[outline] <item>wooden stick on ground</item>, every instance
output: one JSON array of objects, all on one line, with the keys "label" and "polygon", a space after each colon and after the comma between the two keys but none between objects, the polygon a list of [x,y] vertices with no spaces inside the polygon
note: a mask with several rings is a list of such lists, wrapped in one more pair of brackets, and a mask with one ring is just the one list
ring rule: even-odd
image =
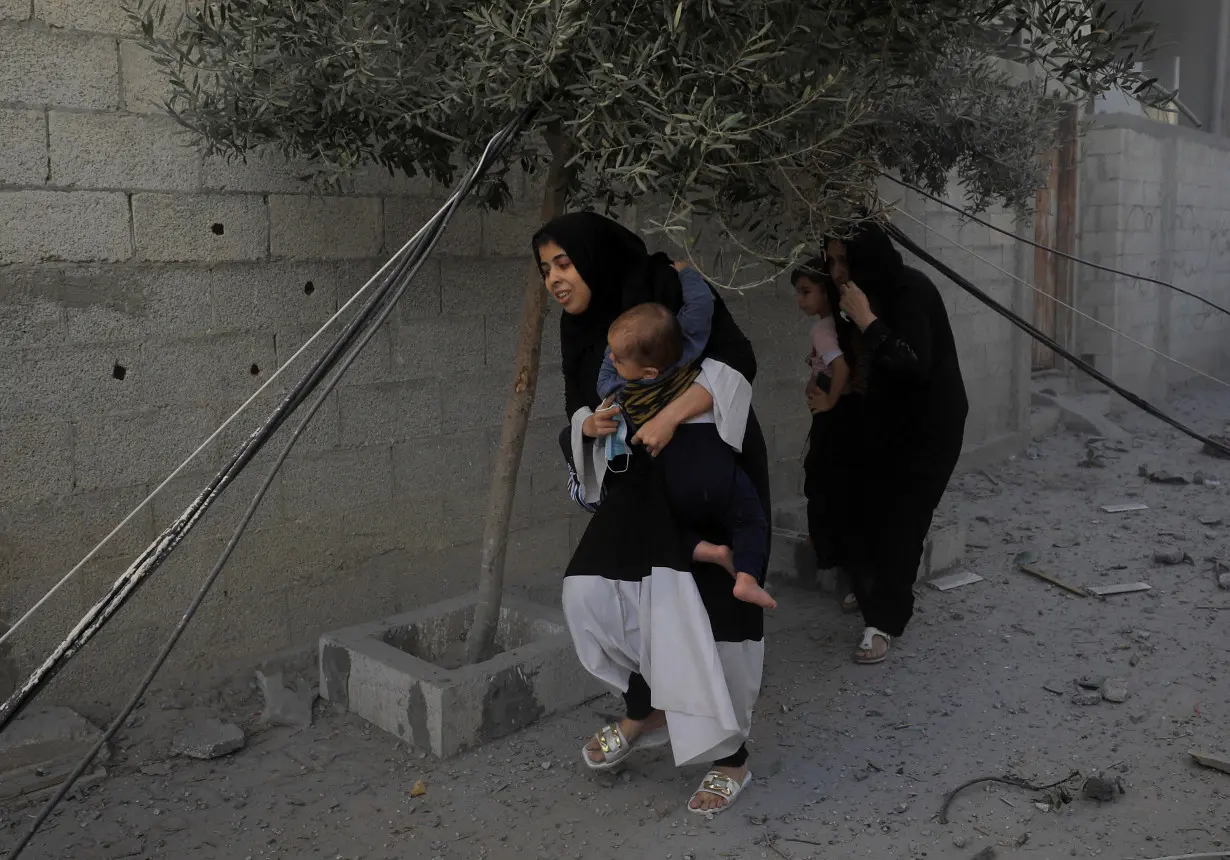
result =
[{"label": "wooden stick on ground", "polygon": [[1065,583],[1052,575],[1040,569],[1033,565],[1022,564],[1018,567],[1023,571],[1069,592],[1081,597],[1089,597],[1089,593],[1082,588]]}]

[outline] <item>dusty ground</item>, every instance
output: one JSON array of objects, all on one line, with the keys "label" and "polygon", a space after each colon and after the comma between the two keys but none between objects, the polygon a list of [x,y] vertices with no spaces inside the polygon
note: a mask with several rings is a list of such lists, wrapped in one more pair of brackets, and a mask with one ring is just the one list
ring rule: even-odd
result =
[{"label": "dusty ground", "polygon": [[[445,858],[834,858],[971,858],[992,846],[1002,858],[1147,858],[1230,850],[1230,775],[1193,766],[1186,753],[1195,746],[1230,754],[1230,592],[1218,591],[1212,557],[1230,561],[1230,463],[1202,455],[1194,443],[1136,413],[1123,421],[1132,436],[1121,452],[1102,445],[1104,468],[1077,468],[1086,453],[1085,439],[1064,433],[1039,442],[1027,457],[958,479],[948,500],[972,525],[966,567],[986,580],[945,594],[922,586],[916,620],[885,666],[863,668],[849,662],[859,622],[841,615],[831,597],[777,585],[782,608],[769,622],[766,680],[752,743],[755,782],[730,813],[706,822],[682,808],[702,770],[676,771],[667,758],[639,758],[619,777],[594,779],[578,763],[582,740],[618,708],[612,696],[454,760],[437,764],[322,702],[313,729],[252,732],[246,750],[207,764],[169,757],[170,736],[177,726],[203,716],[222,716],[252,728],[261,704],[255,689],[242,683],[203,691],[171,690],[153,695],[121,742],[108,779],[64,804],[25,858]],[[1080,797],[1050,812],[1035,805],[1041,794],[1001,785],[980,785],[958,796],[946,825],[935,820],[947,791],[976,776],[1011,774],[1051,783],[1076,770],[1122,778],[1124,793],[1106,804]],[[1155,590],[1100,600],[1077,598],[1013,569],[1012,558],[1024,549],[1039,552],[1041,567],[1075,584],[1148,581]],[[1230,418],[1230,390],[1200,388],[1174,401],[1175,414],[1217,432]],[[1126,678],[1129,697],[1122,703],[1075,704],[1076,681],[1084,676]],[[1220,480],[1220,486],[1152,484],[1137,475],[1141,465]],[[37,807],[0,808],[0,848],[10,847]],[[1152,562],[1155,548],[1181,548],[1194,562],[1165,568]],[[1099,507],[1136,500],[1150,505],[1144,512],[1108,516]],[[412,800],[409,788],[421,778],[428,793]]]}]

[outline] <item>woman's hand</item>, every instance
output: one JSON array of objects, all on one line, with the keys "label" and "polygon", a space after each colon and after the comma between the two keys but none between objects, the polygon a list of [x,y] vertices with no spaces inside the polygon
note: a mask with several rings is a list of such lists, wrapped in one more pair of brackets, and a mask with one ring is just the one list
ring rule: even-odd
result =
[{"label": "woman's hand", "polygon": [[659,414],[645,424],[632,439],[633,444],[641,444],[645,446],[651,456],[656,457],[671,440],[679,424],[664,412],[659,412]]},{"label": "woman's hand", "polygon": [[612,434],[616,432],[618,425],[615,419],[621,409],[617,406],[601,407],[599,411],[590,416],[584,421],[582,429],[584,435],[591,438],[601,438]]},{"label": "woman's hand", "polygon": [[865,330],[876,318],[870,308],[869,302],[865,294],[854,282],[851,281],[840,287],[841,295],[840,308],[861,330]]},{"label": "woman's hand", "polygon": [[672,265],[677,272],[682,272],[686,269],[691,267],[691,264],[687,261],[674,261]]},{"label": "woman's hand", "polygon": [[815,392],[809,392],[807,399],[809,408],[813,414],[825,413],[831,409],[831,405],[827,394],[817,389]]}]

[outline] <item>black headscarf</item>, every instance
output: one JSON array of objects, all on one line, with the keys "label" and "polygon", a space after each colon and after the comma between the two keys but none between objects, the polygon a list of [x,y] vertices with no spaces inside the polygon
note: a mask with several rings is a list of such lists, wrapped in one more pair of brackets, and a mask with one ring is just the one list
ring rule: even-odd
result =
[{"label": "black headscarf", "polygon": [[846,249],[847,265],[851,280],[864,292],[877,315],[891,315],[903,285],[905,270],[903,258],[892,242],[888,234],[879,223],[872,220],[864,220],[857,225],[851,235],[842,240]]},{"label": "black headscarf", "polygon": [[650,254],[643,240],[630,230],[611,219],[593,212],[576,212],[557,217],[546,224],[533,236],[532,245],[536,258],[538,249],[548,241],[554,241],[565,251],[590,290],[591,300],[587,310],[577,315],[561,314],[561,345],[569,415],[582,406],[595,407],[598,402],[596,383],[606,346],[609,327],[624,310],[646,302],[658,302],[677,312],[683,303],[679,277],[665,254]]}]

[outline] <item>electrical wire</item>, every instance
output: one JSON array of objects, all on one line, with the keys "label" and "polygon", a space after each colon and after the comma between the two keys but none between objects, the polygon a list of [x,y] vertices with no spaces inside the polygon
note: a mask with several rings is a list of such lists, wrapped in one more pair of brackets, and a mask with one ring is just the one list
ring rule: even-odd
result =
[{"label": "electrical wire", "polygon": [[381,287],[307,376],[296,387],[265,424],[253,433],[228,464],[183,513],[117,580],[106,595],[90,609],[69,635],[0,708],[0,731],[4,728],[24,707],[102,627],[160,565],[215,500],[335,365],[341,355],[385,305],[387,297],[403,280],[403,276],[420,258],[424,233],[432,245],[441,225],[441,219],[447,220],[481,175],[516,136],[538,109],[531,106],[509,123],[489,142],[483,157],[446,204],[403,250]]},{"label": "electrical wire", "polygon": [[[274,479],[302,434],[341,379],[387,318],[437,243],[462,198],[490,165],[487,155],[498,157],[503,147],[498,145],[493,154],[489,145],[488,152],[462,184],[460,197],[456,195],[429,222],[429,239],[415,248],[414,261],[351,350],[342,361],[284,447],[236,528],[218,560],[126,705],[44,807],[23,838],[9,855],[9,860],[16,860],[104,746],[124,725],[143,697],[201,605],[246,530]],[[501,132],[492,142],[512,140]],[[520,116],[513,129],[518,132],[525,122]]]},{"label": "electrical wire", "polygon": [[1134,274],[1087,260],[1017,235],[984,219],[917,186],[904,181],[879,168],[873,168],[877,173],[902,187],[913,191],[959,214],[965,218],[1015,240],[1084,266],[1108,273],[1161,286],[1195,299],[1208,306],[1230,316],[1230,310],[1202,296],[1170,283],[1144,275]]},{"label": "electrical wire", "polygon": [[1134,405],[1192,438],[1205,444],[1208,450],[1218,451],[1230,458],[1230,447],[1207,437],[1192,429],[1134,393],[1123,387],[1088,363],[1077,357],[1059,343],[1011,310],[1004,307],[968,280],[923,248],[892,223],[885,223],[885,230],[903,247],[930,265],[962,289],[1067,360],[1080,370],[1122,396]]},{"label": "electrical wire", "polygon": [[898,213],[978,260],[1032,290],[1039,295],[1142,348],[1215,383],[1230,388],[1230,383],[1201,370],[1136,339],[1089,314],[1082,311],[1062,301],[1029,282],[991,261],[957,241],[945,235],[909,213],[899,209]]}]

